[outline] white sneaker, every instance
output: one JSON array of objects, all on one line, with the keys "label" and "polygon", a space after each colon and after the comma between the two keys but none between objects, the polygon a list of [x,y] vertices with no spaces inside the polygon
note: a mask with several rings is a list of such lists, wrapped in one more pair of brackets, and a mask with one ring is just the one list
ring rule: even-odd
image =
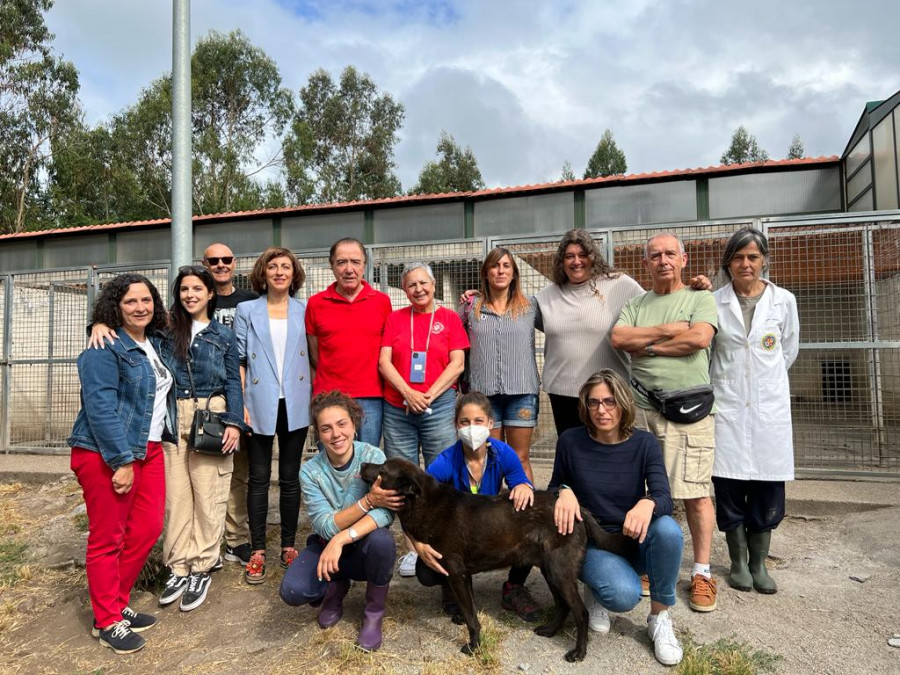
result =
[{"label": "white sneaker", "polygon": [[608,611],[602,605],[596,601],[590,588],[587,584],[583,584],[583,591],[584,603],[589,613],[588,622],[589,628],[593,631],[598,633],[605,634],[609,632],[611,626],[611,622]]},{"label": "white sneaker", "polygon": [[398,572],[401,577],[415,577],[416,564],[418,557],[415,552],[410,552],[400,557],[399,561]]},{"label": "white sneaker", "polygon": [[681,662],[683,655],[683,650],[674,633],[672,622],[668,611],[662,611],[656,617],[648,616],[648,634],[654,646],[655,656],[660,663],[667,666],[674,666]]}]

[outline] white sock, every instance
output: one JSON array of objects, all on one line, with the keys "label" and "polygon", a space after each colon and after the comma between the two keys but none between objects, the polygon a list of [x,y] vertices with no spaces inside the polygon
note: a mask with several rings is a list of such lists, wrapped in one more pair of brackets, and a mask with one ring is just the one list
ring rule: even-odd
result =
[{"label": "white sock", "polygon": [[704,576],[709,579],[711,577],[710,564],[701,564],[695,562],[692,569],[691,577],[699,574]]}]

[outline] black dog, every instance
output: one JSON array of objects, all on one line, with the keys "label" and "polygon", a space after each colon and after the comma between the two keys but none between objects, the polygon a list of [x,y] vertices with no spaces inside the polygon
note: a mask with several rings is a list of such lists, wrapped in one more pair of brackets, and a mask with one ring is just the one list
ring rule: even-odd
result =
[{"label": "black dog", "polygon": [[582,661],[586,653],[588,614],[579,595],[576,582],[584,557],[588,537],[600,548],[628,556],[634,549],[634,541],[623,536],[605,532],[588,512],[582,509],[583,523],[576,522],[574,530],[570,535],[560,535],[554,523],[555,494],[537,490],[533,506],[517,513],[507,496],[489,497],[463,493],[446,484],[442,484],[410,462],[394,458],[381,465],[365,463],[360,473],[365,482],[372,483],[381,476],[381,487],[396,490],[405,497],[405,504],[398,513],[403,529],[417,541],[429,544],[442,555],[441,564],[449,572],[448,583],[455,596],[469,632],[469,641],[461,651],[470,655],[479,645],[481,628],[476,615],[471,578],[474,573],[513,566],[531,565],[540,567],[554,598],[556,614],[548,623],[534,630],[539,636],[550,637],[556,634],[571,609],[577,626],[576,648],[565,654],[566,661]]}]

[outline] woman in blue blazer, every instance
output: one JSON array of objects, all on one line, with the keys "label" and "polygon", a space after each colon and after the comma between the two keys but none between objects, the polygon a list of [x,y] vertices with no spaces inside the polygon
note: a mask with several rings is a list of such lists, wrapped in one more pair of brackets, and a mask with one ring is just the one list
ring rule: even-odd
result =
[{"label": "woman in blue blazer", "polygon": [[293,297],[304,281],[305,275],[293,253],[285,248],[269,248],[257,259],[250,277],[253,288],[262,297],[238,305],[234,326],[237,338],[244,392],[245,416],[253,431],[248,443],[249,455],[248,508],[252,553],[244,575],[247,583],[260,584],[266,576],[265,562],[266,520],[274,435],[278,435],[281,532],[281,566],[286,569],[299,555],[294,547],[300,506],[299,468],[308,428],[311,381],[305,325],[305,304]]}]

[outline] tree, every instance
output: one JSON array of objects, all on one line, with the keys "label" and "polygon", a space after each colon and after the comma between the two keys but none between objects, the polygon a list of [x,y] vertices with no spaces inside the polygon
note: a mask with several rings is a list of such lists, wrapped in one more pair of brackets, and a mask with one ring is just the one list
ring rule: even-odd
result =
[{"label": "tree", "polygon": [[470,147],[463,149],[456,143],[452,135],[443,130],[435,153],[440,157],[439,161],[430,161],[425,164],[419,175],[418,182],[408,193],[412,194],[430,194],[474,191],[484,189],[485,185],[475,157]]},{"label": "tree", "polygon": [[801,159],[805,157],[805,150],[804,145],[800,138],[799,134],[795,134],[790,145],[786,159]]},{"label": "tree", "polygon": [[585,179],[606,176],[624,174],[627,170],[627,164],[624,152],[619,149],[610,130],[606,128],[594,152],[589,160],[583,176]]},{"label": "tree", "polygon": [[53,55],[49,44],[53,37],[45,25],[43,13],[50,9],[53,0],[18,0],[0,2],[0,231],[13,232],[39,228],[51,223],[46,207],[45,190],[45,173],[49,162],[51,143],[63,129],[78,119],[78,73],[72,64]]},{"label": "tree", "polygon": [[728,149],[722,156],[720,161],[726,165],[756,162],[763,162],[769,160],[769,155],[765,150],[760,148],[756,139],[742,124],[734,132],[732,136],[731,143]]},{"label": "tree", "polygon": [[567,160],[565,160],[563,165],[559,182],[565,182],[577,180],[572,167],[571,163]]},{"label": "tree", "polygon": [[344,201],[390,197],[400,193],[400,182],[394,173],[395,165],[393,155],[405,109],[388,94],[379,94],[377,87],[368,75],[348,66],[342,72],[339,83],[335,83],[328,72],[322,69],[315,71],[300,92],[300,103],[283,146],[287,193],[289,198],[299,203]]}]

